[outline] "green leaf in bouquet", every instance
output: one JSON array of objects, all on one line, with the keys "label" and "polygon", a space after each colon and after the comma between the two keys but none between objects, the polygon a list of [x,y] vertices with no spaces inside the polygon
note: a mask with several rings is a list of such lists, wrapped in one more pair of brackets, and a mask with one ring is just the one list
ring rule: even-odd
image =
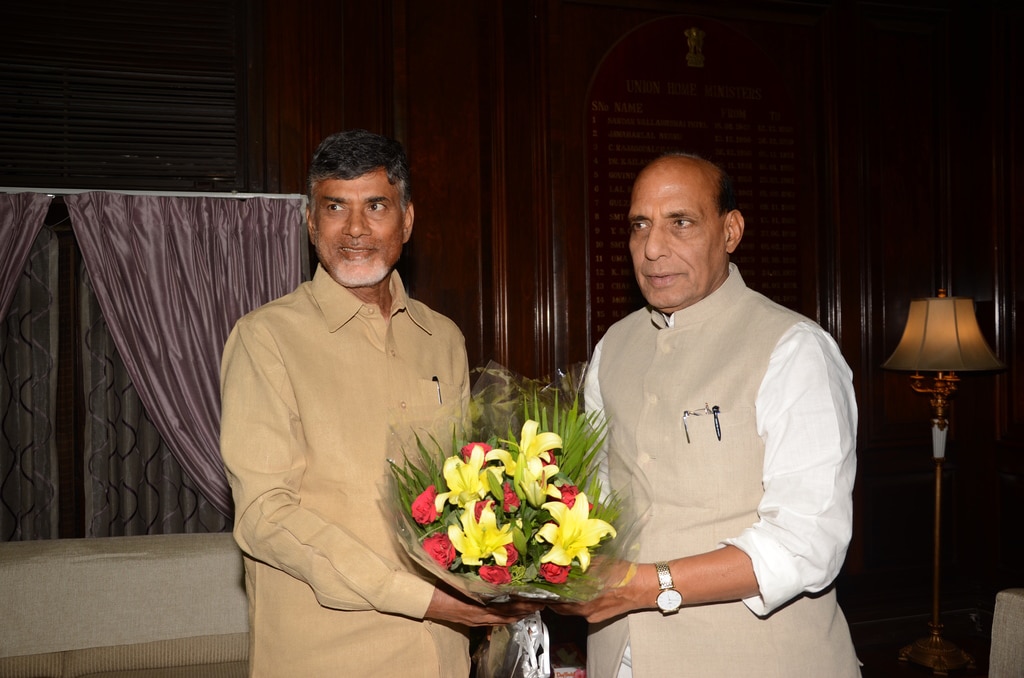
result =
[{"label": "green leaf in bouquet", "polygon": [[502,485],[502,480],[494,473],[488,472],[485,474],[490,493],[503,508],[504,506],[504,491]]},{"label": "green leaf in bouquet", "polygon": [[446,527],[451,525],[460,526],[459,512],[453,509],[450,504],[445,504],[442,515],[441,521]]},{"label": "green leaf in bouquet", "polygon": [[[403,450],[404,464],[392,459],[387,460],[396,483],[396,494],[402,507],[406,510],[410,510],[413,502],[426,488],[432,485],[440,491],[445,487],[443,473],[443,462],[447,455],[439,442],[432,435],[425,438],[415,434],[415,451],[412,455]],[[453,431],[453,446],[456,439]]]},{"label": "green leaf in bouquet", "polygon": [[563,447],[559,459],[560,471],[577,481],[573,484],[584,486],[587,474],[595,469],[594,461],[604,442],[605,424],[597,415],[580,413],[578,402],[574,402],[565,412],[557,417],[555,432],[563,439]]},{"label": "green leaf in bouquet", "polygon": [[531,561],[531,564],[525,568],[524,580],[529,582],[537,579],[539,572],[537,565],[534,563],[537,561]]},{"label": "green leaf in bouquet", "polygon": [[527,540],[526,536],[523,531],[523,530],[518,527],[514,527],[512,532],[513,540],[513,545],[520,554],[526,554],[528,549]]}]

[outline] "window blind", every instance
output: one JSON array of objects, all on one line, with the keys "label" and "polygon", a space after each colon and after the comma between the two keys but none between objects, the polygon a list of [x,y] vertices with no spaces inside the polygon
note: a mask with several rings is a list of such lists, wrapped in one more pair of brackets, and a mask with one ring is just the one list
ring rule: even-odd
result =
[{"label": "window blind", "polygon": [[246,58],[244,34],[246,3],[241,0],[151,0],[143,3],[124,0],[6,2],[0,23],[0,185],[173,190],[245,190],[243,156]]}]

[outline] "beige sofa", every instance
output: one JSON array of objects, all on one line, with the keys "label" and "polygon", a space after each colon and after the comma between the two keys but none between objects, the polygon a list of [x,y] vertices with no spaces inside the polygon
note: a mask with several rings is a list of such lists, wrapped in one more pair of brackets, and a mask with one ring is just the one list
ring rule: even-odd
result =
[{"label": "beige sofa", "polygon": [[1024,678],[1024,588],[1014,588],[1001,591],[997,594],[993,621],[989,665],[989,678]]},{"label": "beige sofa", "polygon": [[0,678],[102,677],[117,678],[244,678],[248,651],[248,620],[241,553],[229,534],[190,534],[0,543]]}]

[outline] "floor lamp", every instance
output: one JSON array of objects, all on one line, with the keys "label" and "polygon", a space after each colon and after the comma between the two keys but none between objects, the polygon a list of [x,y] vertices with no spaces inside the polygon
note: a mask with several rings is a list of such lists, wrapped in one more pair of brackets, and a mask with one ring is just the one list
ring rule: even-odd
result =
[{"label": "floor lamp", "polygon": [[[899,658],[932,668],[934,675],[947,675],[948,670],[975,666],[972,657],[942,636],[942,625],[940,619],[940,544],[942,467],[944,459],[950,401],[957,388],[959,371],[990,371],[1006,367],[993,353],[982,335],[975,316],[973,298],[947,297],[945,291],[940,289],[937,297],[912,300],[904,333],[896,349],[883,365],[883,369],[909,371],[912,390],[930,396],[935,485],[932,614],[929,636],[918,640],[900,650]],[[921,372],[937,372],[928,385]]]}]

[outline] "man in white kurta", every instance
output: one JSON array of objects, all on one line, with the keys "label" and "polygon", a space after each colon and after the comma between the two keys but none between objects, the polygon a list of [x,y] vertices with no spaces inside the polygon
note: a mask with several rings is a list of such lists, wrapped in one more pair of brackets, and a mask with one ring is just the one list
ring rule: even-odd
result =
[{"label": "man in white kurta", "polygon": [[851,677],[860,675],[848,628],[830,586],[842,565],[851,533],[855,450],[856,408],[849,370],[833,340],[818,325],[747,288],[737,268],[727,261],[742,237],[744,222],[732,199],[731,184],[719,168],[695,157],[674,155],[658,159],[639,174],[632,194],[630,247],[638,281],[649,305],[615,324],[598,345],[588,374],[587,406],[603,408],[608,422],[609,471],[612,488],[642,482],[651,492],[652,513],[642,535],[638,569],[619,586],[592,602],[571,608],[593,622],[588,643],[589,674],[599,678],[688,676]]}]

